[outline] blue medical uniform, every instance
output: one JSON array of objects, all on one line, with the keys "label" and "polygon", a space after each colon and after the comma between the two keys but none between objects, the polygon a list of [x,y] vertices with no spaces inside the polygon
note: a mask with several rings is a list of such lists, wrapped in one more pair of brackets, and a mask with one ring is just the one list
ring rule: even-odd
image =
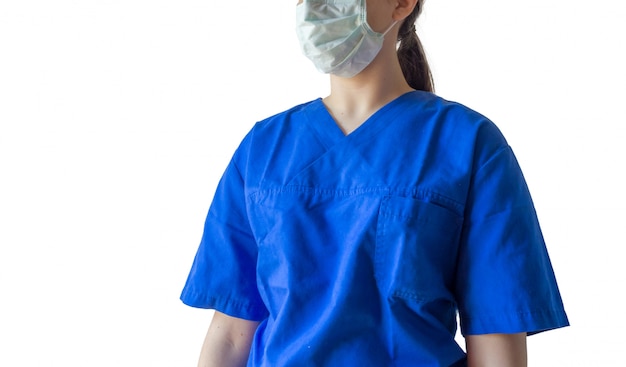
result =
[{"label": "blue medical uniform", "polygon": [[462,334],[537,332],[569,325],[529,192],[513,152],[495,125],[483,116],[457,103],[450,102],[429,93],[416,91],[401,96],[384,106],[353,132],[345,137],[319,98],[257,123],[237,149],[221,180],[208,213],[202,239],[181,298],[189,306],[214,309],[235,317],[261,321],[254,338],[248,366],[466,366],[466,356],[455,340],[458,313]]}]

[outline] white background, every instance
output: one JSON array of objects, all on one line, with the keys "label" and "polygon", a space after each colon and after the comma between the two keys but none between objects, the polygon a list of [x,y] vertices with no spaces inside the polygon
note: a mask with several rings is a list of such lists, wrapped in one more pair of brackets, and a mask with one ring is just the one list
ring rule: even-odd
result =
[{"label": "white background", "polygon": [[[293,29],[294,1],[90,0],[1,0],[0,5],[0,366],[194,366],[212,312],[185,307],[178,298],[200,239],[204,217],[219,177],[237,144],[255,122],[291,106],[327,94],[327,80],[300,55]],[[625,215],[624,143],[625,27],[626,12],[618,0],[528,0],[428,0],[418,28],[430,59],[439,95],[468,105],[495,120],[515,150],[531,188],[572,327],[529,337],[530,366],[625,366],[623,353],[625,266],[621,256]]]}]

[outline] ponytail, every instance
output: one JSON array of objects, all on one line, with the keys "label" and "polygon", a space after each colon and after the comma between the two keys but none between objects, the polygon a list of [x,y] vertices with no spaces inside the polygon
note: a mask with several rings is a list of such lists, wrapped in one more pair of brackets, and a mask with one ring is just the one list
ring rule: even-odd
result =
[{"label": "ponytail", "polygon": [[413,12],[406,18],[400,27],[398,35],[398,40],[400,43],[397,53],[403,74],[409,85],[414,89],[430,92],[434,92],[434,83],[431,72],[424,50],[416,32],[415,23],[422,10],[423,6],[424,0],[418,0]]}]

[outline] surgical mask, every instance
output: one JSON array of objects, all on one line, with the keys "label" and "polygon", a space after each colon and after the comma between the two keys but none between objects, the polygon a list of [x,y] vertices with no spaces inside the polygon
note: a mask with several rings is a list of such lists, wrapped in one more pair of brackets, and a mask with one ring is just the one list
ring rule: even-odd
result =
[{"label": "surgical mask", "polygon": [[366,0],[305,0],[300,4],[296,6],[296,28],[297,34],[303,54],[311,60],[319,71],[349,78],[358,74],[372,62],[383,46],[384,37],[395,24],[395,21],[383,34],[373,31],[367,22]]}]

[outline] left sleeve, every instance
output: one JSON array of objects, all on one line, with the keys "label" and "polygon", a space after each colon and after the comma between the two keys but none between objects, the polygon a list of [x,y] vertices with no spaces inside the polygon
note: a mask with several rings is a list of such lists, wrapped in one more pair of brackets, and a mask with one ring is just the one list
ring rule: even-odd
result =
[{"label": "left sleeve", "polygon": [[456,279],[456,293],[463,335],[495,333],[510,333],[525,332],[532,334],[569,325],[530,194],[516,158],[509,146],[505,145],[493,153],[473,174],[466,205],[464,225],[462,230]]}]

